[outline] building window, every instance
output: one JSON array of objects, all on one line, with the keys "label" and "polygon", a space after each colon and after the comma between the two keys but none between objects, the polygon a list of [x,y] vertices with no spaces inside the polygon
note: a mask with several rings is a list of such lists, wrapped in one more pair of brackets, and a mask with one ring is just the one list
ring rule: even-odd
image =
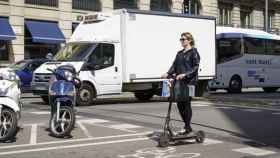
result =
[{"label": "building window", "polygon": [[73,9],[85,10],[94,11],[101,11],[102,6],[100,0],[72,0],[72,5]]},{"label": "building window", "polygon": [[[268,30],[272,30],[274,23],[274,19],[275,13],[273,11],[269,11],[268,14]],[[264,29],[266,26],[266,20],[265,11],[263,12],[264,20]]]},{"label": "building window", "polygon": [[0,40],[0,61],[9,61],[9,41],[4,41]]},{"label": "building window", "polygon": [[189,13],[194,15],[198,15],[200,14],[200,10],[201,6],[200,8],[201,5],[199,0],[184,0],[183,5],[183,13],[185,14],[189,14]]},{"label": "building window", "polygon": [[114,9],[120,9],[124,8],[131,9],[137,9],[137,0],[115,0],[113,1]]},{"label": "building window", "polygon": [[245,6],[241,6],[240,11],[240,19],[241,27],[244,28],[251,28],[253,23],[252,9],[249,7]]},{"label": "building window", "polygon": [[218,16],[219,25],[223,25],[223,26],[227,25],[231,25],[232,23],[232,11],[233,7],[232,4],[227,3],[223,3],[219,2],[218,7],[219,5],[219,18]]},{"label": "building window", "polygon": [[169,12],[171,11],[171,7],[172,3],[170,0],[151,0],[150,5],[150,9],[156,11],[165,11]]},{"label": "building window", "polygon": [[25,3],[28,4],[37,5],[41,5],[51,7],[58,7],[58,0],[25,0]]}]

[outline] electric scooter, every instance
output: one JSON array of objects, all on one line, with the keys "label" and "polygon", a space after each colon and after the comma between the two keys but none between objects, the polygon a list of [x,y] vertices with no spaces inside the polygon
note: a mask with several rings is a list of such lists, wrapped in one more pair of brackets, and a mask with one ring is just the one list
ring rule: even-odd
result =
[{"label": "electric scooter", "polygon": [[81,83],[80,79],[76,77],[77,75],[75,68],[71,65],[64,65],[58,67],[54,70],[48,69],[50,71],[54,74],[50,81],[49,96],[49,102],[51,106],[51,115],[49,123],[50,134],[55,137],[62,138],[70,136],[75,124],[75,115],[74,108],[76,105],[76,91],[81,87]]},{"label": "electric scooter", "polygon": [[182,140],[186,140],[195,139],[197,143],[203,143],[205,138],[205,133],[202,131],[193,132],[195,133],[192,135],[187,134],[185,135],[177,135],[172,129],[170,125],[171,117],[172,106],[173,102],[174,88],[174,81],[163,81],[163,84],[166,84],[162,87],[165,88],[169,88],[169,99],[168,97],[169,103],[168,110],[163,130],[163,134],[161,135],[160,135],[158,143],[159,147],[166,147],[170,145],[170,142],[176,143],[178,141]]},{"label": "electric scooter", "polygon": [[19,121],[21,115],[20,114],[21,111],[22,105],[20,101],[20,96],[21,92],[18,83],[19,85],[19,79],[17,75],[16,75],[14,71],[7,69],[1,69],[0,72],[0,141],[2,142],[9,141],[13,139],[17,133],[18,125],[18,119]]}]

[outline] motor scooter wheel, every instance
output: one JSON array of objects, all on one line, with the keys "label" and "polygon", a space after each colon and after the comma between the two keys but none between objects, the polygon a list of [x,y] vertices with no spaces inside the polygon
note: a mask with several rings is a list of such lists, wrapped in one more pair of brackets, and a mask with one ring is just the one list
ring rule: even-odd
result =
[{"label": "motor scooter wheel", "polygon": [[60,112],[59,116],[60,116],[59,120],[57,120],[57,112],[55,111],[51,117],[50,126],[49,124],[51,135],[58,138],[64,138],[70,136],[75,124],[75,115],[74,111],[72,107],[65,106],[61,106],[60,108]]},{"label": "motor scooter wheel", "polygon": [[199,131],[197,132],[196,133],[196,138],[195,139],[197,143],[203,143],[205,139],[205,133],[203,131]]},{"label": "motor scooter wheel", "polygon": [[16,112],[11,109],[7,108],[3,108],[2,111],[0,119],[1,119],[0,126],[0,141],[3,142],[10,140],[12,140],[15,136],[17,132],[17,117]]},{"label": "motor scooter wheel", "polygon": [[165,134],[160,135],[158,143],[159,148],[160,147],[168,147],[169,146],[170,138],[169,134],[167,133],[163,133]]}]

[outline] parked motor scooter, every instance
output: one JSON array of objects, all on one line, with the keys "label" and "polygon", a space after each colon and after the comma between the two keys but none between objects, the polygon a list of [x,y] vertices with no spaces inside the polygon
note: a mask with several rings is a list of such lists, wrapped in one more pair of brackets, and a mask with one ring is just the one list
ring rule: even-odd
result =
[{"label": "parked motor scooter", "polygon": [[49,95],[49,102],[51,106],[51,115],[49,123],[49,128],[52,136],[62,138],[70,136],[75,124],[75,114],[74,109],[76,102],[76,91],[81,87],[81,83],[80,79],[76,77],[77,73],[75,69],[72,65],[64,65],[58,67],[54,70],[48,69],[50,71],[54,74],[50,82]]},{"label": "parked motor scooter", "polygon": [[1,69],[0,72],[0,141],[3,142],[12,140],[16,135],[17,133],[18,126],[18,122],[20,118],[20,116],[22,105],[20,101],[20,97],[21,93],[19,86],[19,78],[15,73],[15,72],[9,69]]}]

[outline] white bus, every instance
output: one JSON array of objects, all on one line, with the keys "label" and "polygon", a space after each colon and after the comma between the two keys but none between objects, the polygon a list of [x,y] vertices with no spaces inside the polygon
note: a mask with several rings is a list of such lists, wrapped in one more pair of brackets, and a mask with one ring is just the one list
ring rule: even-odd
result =
[{"label": "white bus", "polygon": [[208,86],[210,90],[224,89],[231,93],[241,93],[242,88],[261,87],[266,92],[275,92],[280,86],[280,36],[271,34],[263,31],[247,29],[227,27],[217,27],[216,35],[217,61],[217,74],[216,78],[208,83]]}]

